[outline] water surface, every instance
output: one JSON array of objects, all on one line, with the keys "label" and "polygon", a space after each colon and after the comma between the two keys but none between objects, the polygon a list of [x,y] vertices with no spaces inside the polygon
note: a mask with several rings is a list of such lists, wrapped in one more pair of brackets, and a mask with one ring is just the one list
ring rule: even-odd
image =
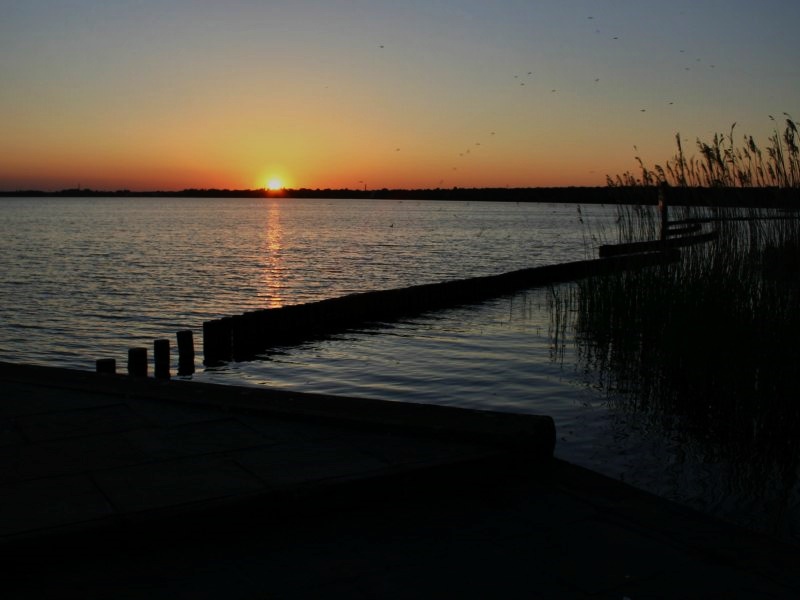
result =
[{"label": "water surface", "polygon": [[128,346],[150,345],[155,338],[173,335],[179,329],[201,330],[202,321],[252,309],[298,303],[364,291],[494,273],[581,258],[585,251],[574,205],[419,201],[137,198],[0,199],[0,254],[3,264],[0,288],[0,359],[92,369],[97,357],[125,359]]},{"label": "water surface", "polygon": [[[45,364],[92,370],[96,358],[116,358],[123,371],[128,347],[147,346],[182,329],[193,329],[200,351],[202,321],[244,311],[339,296],[343,294],[503,272],[587,258],[597,244],[578,219],[612,230],[613,207],[564,205],[463,202],[339,200],[102,198],[94,199],[0,199],[0,360]],[[687,437],[679,419],[666,414],[657,422],[625,410],[605,393],[590,365],[581,362],[573,331],[552,326],[548,289],[533,289],[472,305],[437,311],[376,328],[352,331],[295,347],[280,348],[255,360],[196,372],[196,380],[239,385],[272,385],[297,390],[552,415],[557,427],[556,455],[706,512],[796,541],[800,539],[800,491],[776,485],[757,490],[735,478],[740,467],[706,451]]]}]

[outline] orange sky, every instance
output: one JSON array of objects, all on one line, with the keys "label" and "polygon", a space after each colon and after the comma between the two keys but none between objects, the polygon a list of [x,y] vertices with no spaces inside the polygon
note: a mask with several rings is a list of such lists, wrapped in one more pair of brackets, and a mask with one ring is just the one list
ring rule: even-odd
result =
[{"label": "orange sky", "polygon": [[88,187],[98,189],[260,188],[276,177],[287,187],[384,188],[604,185],[606,175],[635,169],[637,151],[651,165],[672,156],[675,132],[681,132],[691,150],[696,137],[707,139],[738,121],[737,130],[765,141],[773,126],[767,115],[800,111],[800,81],[795,64],[800,3],[730,1],[721,12],[715,2],[603,3],[547,1],[534,3],[428,2],[235,2],[177,1],[169,3],[79,1],[58,3],[34,1],[5,6],[0,33],[0,190]]}]

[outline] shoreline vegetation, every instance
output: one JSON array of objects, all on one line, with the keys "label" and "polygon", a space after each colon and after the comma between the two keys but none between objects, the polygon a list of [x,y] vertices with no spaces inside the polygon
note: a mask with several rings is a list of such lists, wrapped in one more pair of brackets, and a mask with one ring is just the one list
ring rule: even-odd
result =
[{"label": "shoreline vegetation", "polygon": [[[362,190],[358,189],[312,189],[306,188],[273,190],[188,189],[177,191],[144,191],[118,190],[112,191],[77,188],[54,191],[30,190],[0,191],[0,197],[49,198],[89,198],[93,197],[138,198],[160,197],[183,198],[291,198],[405,200],[527,202],[577,204],[646,204],[655,205],[659,201],[655,175],[637,180],[626,173],[627,178],[609,179],[609,185],[592,187],[459,188],[389,189]],[[800,207],[799,189],[780,186],[743,187],[730,185],[708,186],[671,186],[669,203],[673,206],[724,206],[790,208]]]},{"label": "shoreline vegetation", "polygon": [[[673,209],[674,203],[668,200],[670,221],[702,223],[716,228],[717,236],[707,243],[681,249],[681,260],[649,268],[587,278],[565,288],[551,290],[549,302],[554,330],[565,344],[564,334],[569,326],[584,372],[607,396],[609,405],[627,415],[638,427],[679,443],[681,455],[670,458],[670,462],[694,464],[719,477],[705,484],[704,505],[720,515],[800,544],[800,404],[797,400],[800,378],[800,348],[796,336],[800,328],[800,213],[761,205],[741,207],[689,204]],[[626,174],[608,182],[616,190],[663,190],[667,198],[698,185],[759,189],[770,182],[796,201],[800,192],[800,157],[796,124],[787,118],[785,133],[770,138],[771,145],[763,154],[747,135],[741,148],[736,147],[733,136],[717,136],[708,144],[698,141],[702,160],[686,161],[678,137],[678,153],[662,167],[647,169],[640,161],[641,175]],[[661,216],[655,206],[619,206],[616,231],[605,231],[585,222],[592,239],[623,243],[659,239]]]}]

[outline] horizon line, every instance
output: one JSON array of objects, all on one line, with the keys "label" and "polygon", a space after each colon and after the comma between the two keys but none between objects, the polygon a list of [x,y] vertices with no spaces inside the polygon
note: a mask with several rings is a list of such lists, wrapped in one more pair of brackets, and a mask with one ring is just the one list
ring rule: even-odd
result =
[{"label": "horizon line", "polygon": [[191,193],[215,193],[275,195],[308,192],[346,192],[364,195],[379,192],[396,192],[400,191],[417,192],[448,192],[456,190],[477,191],[509,191],[532,190],[581,189],[606,189],[608,185],[557,185],[555,186],[463,186],[441,187],[382,187],[378,188],[304,187],[271,189],[263,187],[259,188],[199,188],[134,190],[126,188],[114,189],[100,189],[79,187],[51,190],[27,188],[28,189],[0,190],[0,194],[5,195],[17,194],[56,195],[71,194],[150,195],[154,194],[175,195]]}]

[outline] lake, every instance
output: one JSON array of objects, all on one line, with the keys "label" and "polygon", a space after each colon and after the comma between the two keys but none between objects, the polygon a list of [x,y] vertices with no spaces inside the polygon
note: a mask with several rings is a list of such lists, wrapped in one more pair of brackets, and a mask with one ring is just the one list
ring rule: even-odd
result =
[{"label": "lake", "polygon": [[[358,292],[504,272],[534,266],[578,260],[597,254],[591,231],[613,230],[615,207],[532,203],[279,199],[95,198],[10,199],[0,199],[0,246],[4,272],[0,288],[0,360],[54,365],[91,370],[96,358],[116,358],[123,371],[129,346],[151,346],[155,338],[173,338],[177,330],[192,329],[200,351],[202,321],[254,309],[299,303]],[[707,512],[794,540],[798,540],[798,489],[779,507],[781,491],[730,489],[730,473],[737,468],[718,457],[712,462],[685,444],[678,425],[665,416],[663,427],[621,409],[603,393],[598,375],[583,363],[570,332],[552,328],[549,289],[532,289],[478,304],[454,308],[266,353],[257,360],[198,370],[195,380],[238,385],[270,385],[297,390],[552,415],[557,424],[557,456]]]},{"label": "lake", "polygon": [[0,199],[0,254],[3,258],[3,280],[0,286],[0,359],[91,369],[97,357],[125,358],[127,347],[172,334],[179,329],[194,329],[199,337],[202,321],[251,309],[299,303],[363,291],[486,274],[583,258],[585,249],[574,205],[415,201],[236,199],[97,198],[17,199]]}]

